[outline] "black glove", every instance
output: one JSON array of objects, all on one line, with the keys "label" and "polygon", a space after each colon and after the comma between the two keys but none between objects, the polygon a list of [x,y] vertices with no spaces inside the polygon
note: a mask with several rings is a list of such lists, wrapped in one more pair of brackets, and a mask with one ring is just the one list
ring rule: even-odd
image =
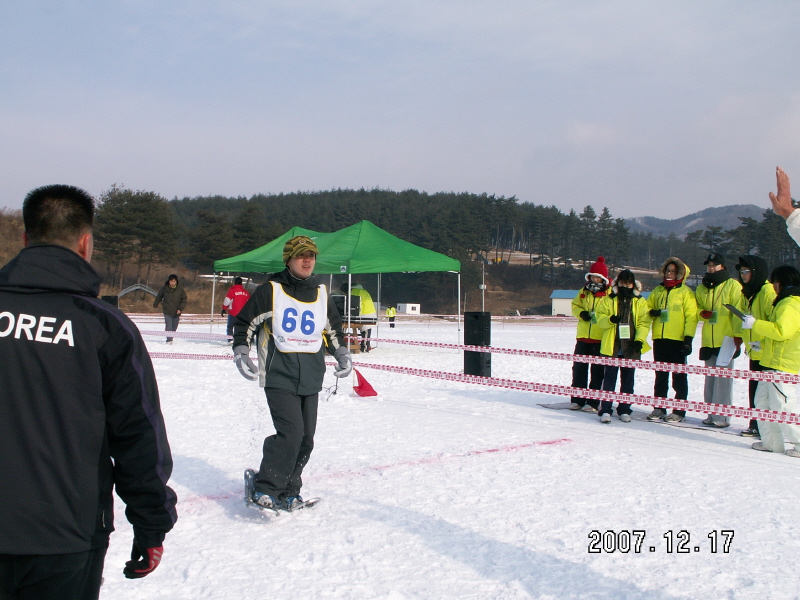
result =
[{"label": "black glove", "polygon": [[609,321],[612,323],[616,324],[620,323],[621,320],[619,316],[617,315],[613,315],[609,317]]},{"label": "black glove", "polygon": [[149,532],[145,534],[141,531],[134,531],[134,540],[131,553],[131,560],[126,562],[123,572],[126,578],[131,579],[141,578],[146,576],[156,569],[160,563],[163,552],[163,545],[164,534],[159,532]]},{"label": "black glove", "polygon": [[642,353],[643,343],[641,340],[635,340],[633,343],[633,347],[635,351],[635,352],[640,354]]},{"label": "black glove", "polygon": [[226,314],[226,313],[225,309],[222,309],[220,314],[222,315],[220,316],[225,316]]},{"label": "black glove", "polygon": [[585,311],[581,311],[579,315],[582,320],[586,321],[591,321],[591,314],[587,311],[583,310]]},{"label": "black glove", "polygon": [[688,356],[692,354],[692,348],[693,336],[685,336],[684,341],[683,347],[683,351],[684,355]]},{"label": "black glove", "polygon": [[658,317],[660,316],[662,311],[659,309],[651,309],[649,312],[650,316],[654,318]]}]

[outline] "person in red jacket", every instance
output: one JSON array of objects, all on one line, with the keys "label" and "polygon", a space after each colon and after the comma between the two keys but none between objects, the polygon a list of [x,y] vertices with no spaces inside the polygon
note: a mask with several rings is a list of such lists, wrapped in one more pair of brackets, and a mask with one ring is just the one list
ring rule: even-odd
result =
[{"label": "person in red jacket", "polygon": [[233,286],[229,289],[223,302],[221,314],[225,315],[227,311],[227,328],[226,332],[228,337],[232,340],[233,332],[233,325],[235,318],[250,298],[250,294],[243,286],[243,281],[241,277],[235,277]]}]

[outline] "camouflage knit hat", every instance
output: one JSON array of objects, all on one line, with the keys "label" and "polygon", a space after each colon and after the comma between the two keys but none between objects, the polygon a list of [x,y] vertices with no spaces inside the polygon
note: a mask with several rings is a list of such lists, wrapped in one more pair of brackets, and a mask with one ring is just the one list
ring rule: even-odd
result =
[{"label": "camouflage knit hat", "polygon": [[299,255],[307,251],[311,251],[316,255],[320,253],[316,245],[312,239],[306,236],[294,236],[286,242],[283,249],[283,262],[288,263],[289,259]]}]

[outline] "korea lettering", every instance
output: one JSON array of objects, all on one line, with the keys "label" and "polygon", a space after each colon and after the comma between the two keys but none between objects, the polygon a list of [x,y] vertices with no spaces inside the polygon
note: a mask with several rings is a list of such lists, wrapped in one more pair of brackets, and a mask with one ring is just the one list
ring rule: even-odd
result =
[{"label": "korea lettering", "polygon": [[57,344],[63,341],[69,346],[74,347],[73,329],[71,320],[64,320],[59,326],[57,318],[44,316],[38,317],[26,314],[15,315],[7,311],[0,313],[0,338],[7,337],[13,334],[14,339],[23,339],[23,335],[28,341]]}]

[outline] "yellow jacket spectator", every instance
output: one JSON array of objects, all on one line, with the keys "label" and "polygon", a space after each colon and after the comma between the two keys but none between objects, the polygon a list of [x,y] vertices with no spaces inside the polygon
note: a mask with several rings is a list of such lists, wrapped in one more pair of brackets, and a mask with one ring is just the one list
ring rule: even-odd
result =
[{"label": "yellow jacket spectator", "polygon": [[[722,268],[712,272],[706,273],[701,284],[695,294],[700,318],[703,322],[702,341],[702,348],[720,349],[725,336],[735,337],[733,315],[722,305],[729,304],[736,306],[740,303],[741,291],[741,284],[736,279],[732,279],[728,270],[722,263],[715,263],[710,257],[715,257],[719,260],[724,260],[723,255],[713,252],[704,264]],[[700,358],[706,360],[703,356],[709,354],[701,352]]]},{"label": "yellow jacket spectator", "polygon": [[[375,305],[369,292],[359,284],[353,284],[350,290],[350,295],[360,297],[359,310],[359,317],[368,319],[373,318],[377,321],[377,311]],[[370,340],[372,324],[360,324],[361,336],[360,350],[363,352],[369,352],[371,348]],[[347,293],[348,287],[347,282],[344,282],[340,288],[343,292]]]},{"label": "yellow jacket spectator", "polygon": [[[724,304],[736,305],[740,303],[741,295],[741,284],[731,277],[726,267],[724,254],[714,252],[710,254],[704,263],[707,267],[707,272],[696,292],[696,298],[700,317],[703,322],[702,345],[699,358],[709,367],[732,368],[739,349],[724,365],[718,361],[720,349],[726,336],[733,338],[741,345],[741,338],[735,337],[733,317]],[[723,377],[705,376],[704,399],[706,403],[732,405],[732,379]],[[706,426],[729,427],[730,417],[710,414],[701,422]]]},{"label": "yellow jacket spectator", "polygon": [[[736,306],[743,312],[761,320],[767,320],[773,309],[773,302],[776,295],[772,284],[767,280],[769,273],[767,263],[763,258],[752,255],[740,256],[736,267],[742,287],[742,295],[739,302]],[[754,372],[763,370],[760,362],[762,354],[762,337],[750,329],[744,329],[741,322],[736,318],[734,328],[735,334],[741,337],[749,357],[749,369]],[[760,437],[757,420],[751,419],[748,428],[739,434],[746,437]],[[754,408],[758,382],[757,380],[749,380],[748,395],[750,409]]]},{"label": "yellow jacket spectator", "polygon": [[[597,326],[596,312],[599,305],[606,295],[609,282],[607,266],[602,255],[590,268],[589,272],[585,274],[585,285],[571,302],[572,313],[578,320],[574,354],[580,356],[599,356],[603,330]],[[571,388],[599,390],[602,385],[604,374],[604,366],[600,364],[590,364],[585,362],[573,361]],[[599,400],[585,398],[581,396],[572,396],[570,409],[588,412],[596,412],[599,406]]]},{"label": "yellow jacket spectator", "polygon": [[663,339],[684,342],[686,337],[693,338],[696,332],[699,319],[695,292],[684,283],[690,272],[690,268],[677,257],[670,257],[665,261],[660,270],[663,280],[650,294],[647,301],[651,310],[652,324],[652,340]]},{"label": "yellow jacket spectator", "polygon": [[[653,355],[655,361],[677,364],[686,364],[686,357],[692,353],[692,342],[696,332],[698,320],[697,305],[694,292],[684,283],[690,272],[690,268],[677,257],[670,257],[661,266],[662,283],[655,288],[648,298],[649,314],[652,320]],[[675,410],[669,415],[664,407],[655,406],[648,416],[648,420],[655,421],[662,419],[672,422],[679,422],[685,420],[685,411]],[[686,374],[672,372],[672,384],[676,399],[688,400],[688,378]],[[654,396],[664,398],[668,397],[670,371],[657,371],[655,377]]]},{"label": "yellow jacket spectator", "polygon": [[[598,325],[604,330],[601,346],[601,354],[621,358],[639,360],[642,354],[648,352],[647,338],[650,328],[650,320],[647,302],[640,294],[641,287],[630,270],[625,269],[618,274],[613,291],[600,304],[597,314]],[[618,374],[620,374],[620,393],[634,394],[635,368],[605,366],[602,390],[614,392]],[[599,412],[601,423],[610,423],[613,401],[602,400]],[[619,419],[625,423],[630,422],[632,410],[630,403],[620,402],[617,408]]]},{"label": "yellow jacket spectator", "polygon": [[393,305],[389,304],[386,310],[386,315],[390,323],[390,328],[395,328],[396,309]]},{"label": "yellow jacket spectator", "polygon": [[377,316],[377,312],[372,298],[368,291],[359,284],[354,284],[351,289],[350,295],[360,297],[360,312],[359,316],[364,317]]},{"label": "yellow jacket spectator", "polygon": [[[651,348],[647,342],[651,324],[647,300],[641,296],[641,285],[637,280],[632,288],[628,310],[620,304],[625,304],[626,297],[620,295],[620,285],[614,286],[613,292],[606,297],[598,308],[597,315],[598,326],[603,330],[601,345],[601,354],[605,356],[617,356],[621,350],[624,358],[638,359]],[[618,325],[625,324],[626,315],[629,319],[631,338],[621,338]],[[633,344],[622,344],[623,341],[641,342],[641,346],[634,353]]]},{"label": "yellow jacket spectator", "polygon": [[[770,278],[776,293],[773,310],[767,320],[757,319],[753,316],[746,316],[743,323],[743,329],[751,329],[762,338],[762,349],[761,364],[765,371],[777,371],[796,374],[800,371],[800,272],[792,266],[785,265],[775,268]],[[785,453],[789,456],[800,457],[800,426],[760,421],[758,425],[762,441],[754,443],[752,447],[757,450]],[[797,384],[759,381],[755,399],[756,408],[797,414]],[[794,444],[794,449],[785,449],[784,437]]]}]

